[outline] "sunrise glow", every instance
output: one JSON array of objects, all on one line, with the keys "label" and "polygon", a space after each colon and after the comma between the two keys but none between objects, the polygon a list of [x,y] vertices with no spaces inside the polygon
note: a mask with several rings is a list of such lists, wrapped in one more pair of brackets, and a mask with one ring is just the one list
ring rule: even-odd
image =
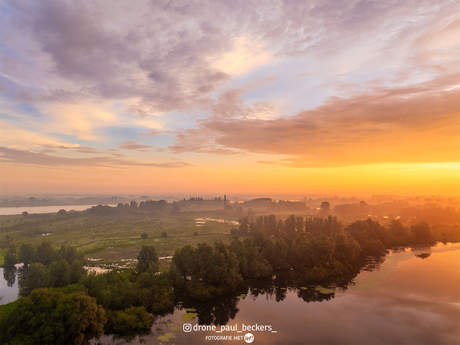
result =
[{"label": "sunrise glow", "polygon": [[2,195],[37,193],[199,193],[209,194],[257,193],[374,195],[379,194],[460,195],[460,20],[458,3],[430,1],[388,3],[337,2],[334,6],[273,2],[266,6],[262,3],[212,2],[204,7],[147,1],[85,2],[11,2],[1,3],[0,108],[0,191]]}]

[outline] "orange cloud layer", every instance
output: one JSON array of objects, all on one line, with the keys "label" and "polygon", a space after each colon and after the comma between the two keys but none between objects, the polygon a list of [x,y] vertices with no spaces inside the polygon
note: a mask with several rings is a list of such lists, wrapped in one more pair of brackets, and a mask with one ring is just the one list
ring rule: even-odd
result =
[{"label": "orange cloud layer", "polygon": [[370,92],[362,93],[347,99],[332,97],[322,106],[306,111],[302,111],[294,116],[268,120],[215,116],[201,122],[199,128],[186,130],[179,134],[177,144],[169,148],[177,152],[200,151],[205,152],[213,146],[229,152],[236,150],[240,152],[280,154],[287,157],[278,163],[302,167],[338,166],[377,163],[402,163],[455,162],[459,161],[460,153],[459,121],[460,117],[460,88],[456,84],[460,79],[460,74],[454,74],[416,85],[393,88],[376,88]]}]

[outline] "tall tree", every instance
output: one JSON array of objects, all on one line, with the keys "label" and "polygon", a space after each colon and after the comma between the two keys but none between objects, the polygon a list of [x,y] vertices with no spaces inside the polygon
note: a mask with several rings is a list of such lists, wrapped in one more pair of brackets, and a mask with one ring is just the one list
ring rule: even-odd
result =
[{"label": "tall tree", "polygon": [[36,251],[35,256],[35,261],[41,263],[46,266],[49,266],[54,259],[55,253],[54,249],[50,241],[43,241],[39,246]]},{"label": "tall tree", "polygon": [[330,208],[331,206],[329,202],[325,201],[320,205],[320,214],[322,215],[326,215],[330,212]]},{"label": "tall tree", "polygon": [[[149,268],[154,271],[158,270],[159,266],[159,260],[156,253],[154,246],[147,246],[143,245],[138,257],[137,271],[140,273],[147,271]],[[152,265],[152,267],[149,266]]]},{"label": "tall tree", "polygon": [[18,261],[23,263],[25,268],[26,267],[34,260],[34,248],[32,244],[29,243],[25,243],[20,246],[18,256]]},{"label": "tall tree", "polygon": [[56,287],[62,287],[68,285],[70,281],[70,277],[69,266],[66,260],[61,259],[60,261],[53,261],[50,266],[50,282],[51,286]]},{"label": "tall tree", "polygon": [[16,247],[12,245],[11,244],[7,252],[4,257],[4,266],[7,267],[11,267],[15,265],[17,260],[16,255]]}]

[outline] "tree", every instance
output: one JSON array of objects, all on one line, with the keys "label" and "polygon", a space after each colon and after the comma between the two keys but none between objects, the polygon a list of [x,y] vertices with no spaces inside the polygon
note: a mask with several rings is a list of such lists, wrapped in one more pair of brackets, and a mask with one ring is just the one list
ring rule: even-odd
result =
[{"label": "tree", "polygon": [[392,220],[389,225],[389,233],[396,237],[405,237],[407,234],[407,229],[402,223],[399,219],[395,220]]},{"label": "tree", "polygon": [[25,243],[20,246],[19,251],[18,258],[18,262],[23,262],[25,268],[26,267],[30,264],[29,263],[33,262],[34,252],[34,248],[32,244],[28,243]]},{"label": "tree", "polygon": [[22,214],[24,217],[28,217],[29,215],[27,211],[23,211],[25,212],[22,212]]},{"label": "tree", "polygon": [[56,287],[62,287],[68,285],[70,281],[70,277],[69,266],[66,260],[61,259],[60,261],[53,261],[50,266],[50,282],[51,286]]},{"label": "tree", "polygon": [[77,259],[79,260],[83,260],[84,256],[83,254],[77,254],[76,247],[71,246],[64,243],[61,246],[57,253],[59,258],[62,259],[66,260],[69,265],[71,265],[73,261]]},{"label": "tree", "polygon": [[47,241],[43,241],[37,249],[35,255],[35,261],[41,263],[46,266],[50,265],[54,258],[55,252],[51,242]]},{"label": "tree", "polygon": [[40,263],[33,263],[28,267],[26,275],[23,278],[19,280],[20,296],[28,296],[34,289],[41,288],[45,288],[50,287],[50,279],[49,270],[45,266]]},{"label": "tree", "polygon": [[65,296],[63,292],[52,291],[48,289],[37,289],[32,292],[29,297],[22,298],[17,302],[16,307],[8,316],[7,321],[8,326],[6,334],[6,343],[11,339],[11,343],[44,344],[87,344],[93,337],[99,339],[103,332],[103,328],[106,321],[105,311],[94,299],[82,292],[72,293]]},{"label": "tree", "polygon": [[147,271],[147,270],[152,263],[153,265],[151,269],[155,269],[155,267],[157,271],[159,267],[159,260],[156,253],[154,246],[147,246],[143,245],[138,257],[137,271],[140,273]]},{"label": "tree", "polygon": [[414,237],[417,242],[422,243],[430,243],[434,242],[434,239],[431,233],[430,227],[428,223],[424,222],[422,222],[410,227],[410,230]]},{"label": "tree", "polygon": [[299,231],[299,233],[303,231],[304,225],[304,220],[302,216],[300,216],[296,218],[296,229],[298,233]]},{"label": "tree", "polygon": [[328,214],[330,212],[330,208],[331,206],[329,202],[326,201],[322,202],[322,203],[320,207],[320,213],[324,215]]},{"label": "tree", "polygon": [[87,272],[85,268],[84,269],[84,264],[83,260],[74,260],[71,265],[69,271],[70,284],[73,284],[78,282],[82,277],[86,276]]},{"label": "tree", "polygon": [[296,232],[296,219],[295,215],[292,214],[290,217],[285,220],[284,225],[284,230],[287,235],[293,236]]},{"label": "tree", "polygon": [[137,210],[138,204],[137,202],[133,200],[133,201],[130,202],[130,209],[133,210]]},{"label": "tree", "polygon": [[143,239],[147,239],[148,238],[148,234],[147,233],[143,233],[142,235],[141,233],[141,238]]},{"label": "tree", "polygon": [[163,238],[167,238],[167,233],[166,232],[162,232],[161,236],[159,237]]},{"label": "tree", "polygon": [[62,209],[58,211],[57,214],[57,215],[62,216],[67,214],[67,211],[64,209]]},{"label": "tree", "polygon": [[16,263],[16,246],[15,248],[12,244],[5,255],[4,260],[4,266],[7,267],[13,267]]}]

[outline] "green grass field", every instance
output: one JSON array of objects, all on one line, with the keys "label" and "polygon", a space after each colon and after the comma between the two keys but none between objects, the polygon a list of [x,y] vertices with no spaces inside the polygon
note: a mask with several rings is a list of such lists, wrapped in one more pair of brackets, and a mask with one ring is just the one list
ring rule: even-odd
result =
[{"label": "green grass field", "polygon": [[[142,213],[106,215],[95,215],[82,212],[68,213],[64,215],[51,214],[22,216],[24,215],[0,216],[0,265],[3,264],[3,257],[9,245],[14,244],[17,248],[22,244],[28,242],[37,246],[44,240],[50,241],[56,246],[66,243],[74,246],[88,258],[100,258],[107,262],[118,262],[123,259],[135,259],[143,245],[154,245],[160,257],[173,255],[175,250],[187,244],[195,245],[201,242],[211,242],[218,241],[229,242],[231,238],[230,231],[235,225],[228,222],[237,220],[235,213],[220,210],[204,209],[195,208],[183,211],[177,214],[166,212]],[[223,220],[227,222],[209,220],[201,221],[196,218],[207,218]],[[149,234],[146,239],[140,238],[143,233]],[[163,232],[167,234],[166,238],[160,237]]]}]

